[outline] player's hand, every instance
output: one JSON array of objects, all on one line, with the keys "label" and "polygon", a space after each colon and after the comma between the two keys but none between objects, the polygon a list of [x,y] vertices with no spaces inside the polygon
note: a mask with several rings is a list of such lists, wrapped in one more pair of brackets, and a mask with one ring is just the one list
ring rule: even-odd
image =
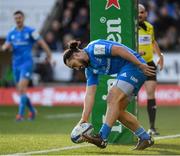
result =
[{"label": "player's hand", "polygon": [[52,55],[50,54],[49,53],[46,57],[46,61],[50,63],[52,58]]},{"label": "player's hand", "polygon": [[146,54],[146,52],[142,51],[141,51],[138,53],[142,56]]},{"label": "player's hand", "polygon": [[3,48],[3,46],[0,46],[0,52],[5,52],[7,50]]},{"label": "player's hand", "polygon": [[50,55],[46,57],[45,62],[47,64],[49,64],[54,67],[55,65],[56,67],[56,61],[52,59],[52,55],[50,53]]},{"label": "player's hand", "polygon": [[81,118],[77,125],[80,124],[88,122],[86,121]]},{"label": "player's hand", "polygon": [[164,65],[164,59],[162,54],[159,58],[158,62],[156,63],[158,64],[160,68],[158,69],[162,70]]},{"label": "player's hand", "polygon": [[146,76],[152,76],[156,75],[156,72],[154,67],[152,66],[150,66],[146,64],[141,63],[139,66],[139,67],[143,72]]}]

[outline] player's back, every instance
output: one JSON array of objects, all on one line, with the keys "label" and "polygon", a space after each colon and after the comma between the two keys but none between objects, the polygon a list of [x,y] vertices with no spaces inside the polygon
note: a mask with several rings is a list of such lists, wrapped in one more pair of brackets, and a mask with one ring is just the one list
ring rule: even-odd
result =
[{"label": "player's back", "polygon": [[144,61],[137,52],[136,52],[124,45],[116,42],[104,40],[100,39],[101,40],[96,40],[92,42],[84,49],[88,54],[90,58],[91,65],[89,66],[89,70],[90,70],[95,74],[107,74],[109,75],[117,73],[121,70],[121,68],[128,64],[132,66],[134,66],[132,63],[125,59],[120,57],[121,56],[112,56],[111,53],[112,46],[120,46],[126,49],[126,50],[134,55],[141,61],[144,62]]},{"label": "player's back", "polygon": [[32,37],[32,33],[34,30],[33,28],[26,26],[25,26],[20,30],[16,28],[13,28],[9,33],[7,37],[6,43],[7,42],[8,42],[12,45],[13,61],[13,66],[19,66],[23,64],[24,63],[28,62],[32,62],[32,47],[34,43],[34,41]]}]

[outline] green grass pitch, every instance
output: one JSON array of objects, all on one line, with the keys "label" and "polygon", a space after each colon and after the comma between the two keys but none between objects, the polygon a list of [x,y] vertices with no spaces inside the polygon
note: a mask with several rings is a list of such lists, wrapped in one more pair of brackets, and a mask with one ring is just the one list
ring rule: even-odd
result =
[{"label": "green grass pitch", "polygon": [[[26,120],[19,123],[15,122],[15,115],[17,111],[17,107],[8,107],[0,106],[0,154],[4,155],[7,154],[11,154],[24,153],[32,155],[34,154],[51,155],[105,155],[117,155],[119,154],[124,155],[128,154],[129,155],[175,155],[180,154],[180,137],[174,138],[157,140],[153,147],[143,151],[134,151],[130,150],[134,147],[134,144],[130,145],[108,145],[106,149],[100,149],[92,145],[86,143],[80,144],[73,144],[70,139],[70,133],[72,129],[80,119],[82,108],[78,107],[37,107],[38,113],[37,119],[34,121],[28,121]],[[159,107],[157,115],[157,123],[156,123],[158,130],[161,134],[161,136],[173,135],[180,134],[180,130],[179,117],[180,107]],[[146,110],[146,108],[139,108],[139,118],[142,124],[148,130],[148,120]]]}]

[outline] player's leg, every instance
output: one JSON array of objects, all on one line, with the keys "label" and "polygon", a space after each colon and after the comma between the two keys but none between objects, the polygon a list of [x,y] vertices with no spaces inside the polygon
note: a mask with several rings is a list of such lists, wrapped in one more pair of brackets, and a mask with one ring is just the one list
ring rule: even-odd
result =
[{"label": "player's leg", "polygon": [[[22,121],[24,118],[23,114],[24,116],[24,112],[25,106],[23,105],[21,96],[20,95],[20,99],[18,107],[18,112],[16,116],[16,121]],[[16,84],[17,89],[19,84],[20,78],[20,71],[17,67],[13,67],[13,74],[14,80]]]},{"label": "player's leg", "polygon": [[32,66],[30,65],[25,65],[23,69],[21,71],[21,79],[22,83],[21,87],[20,87],[22,91],[21,92],[20,94],[24,97],[25,101],[25,105],[27,106],[29,110],[28,117],[29,120],[33,120],[35,118],[36,112],[36,111],[31,102],[29,98],[26,93],[26,92],[29,82],[30,79],[32,74]]},{"label": "player's leg", "polygon": [[[156,111],[157,107],[156,106],[155,93],[156,85],[157,87],[156,75],[154,76],[148,77],[146,82],[145,80],[145,87],[147,94],[147,110],[149,119],[150,127],[149,131],[148,131],[150,134],[157,135],[160,133],[156,132],[155,125]],[[154,62],[150,62],[149,61],[148,65],[155,67],[156,70],[156,64],[155,66]]]},{"label": "player's leg", "polygon": [[[120,91],[121,90],[127,95],[126,98],[120,101],[119,102],[119,116],[118,118],[121,123],[126,127],[129,129],[139,138],[138,143],[135,148],[135,149],[140,150],[142,150],[153,145],[154,143],[154,142],[151,137],[140,124],[136,117],[132,114],[126,111],[131,95],[135,94],[135,96],[142,85],[145,79],[144,79],[142,74],[137,72],[132,72],[133,74],[134,79],[132,80],[138,80],[133,82],[128,80],[128,78],[124,81],[119,80],[116,84]],[[132,78],[131,73],[127,73],[131,76],[129,77]]]},{"label": "player's leg", "polygon": [[156,85],[157,85],[156,81],[150,80],[152,81],[146,81],[145,83],[145,87],[147,94],[147,109],[149,120],[150,126],[149,133],[154,135],[158,135],[160,133],[156,132],[155,125],[156,113],[157,105],[156,107],[155,93]]},{"label": "player's leg", "polygon": [[19,109],[16,119],[18,121],[22,120],[24,118],[25,108],[27,102],[26,91],[27,85],[28,87],[29,80],[25,79],[22,79],[18,82],[17,87],[19,93],[20,99],[19,105]]},{"label": "player's leg", "polygon": [[145,130],[139,123],[135,116],[130,113],[126,111],[126,109],[128,105],[128,93],[132,93],[134,89],[133,89],[132,85],[122,81],[118,81],[115,86],[113,86],[108,95],[107,104],[107,110],[106,115],[105,122],[102,126],[98,135],[93,136],[83,135],[85,138],[85,140],[96,145],[101,148],[105,148],[107,144],[107,139],[111,131],[111,129],[114,123],[117,119],[126,127],[130,129],[140,140],[137,145],[135,149],[144,149],[152,145],[154,142],[152,141],[150,136]]},{"label": "player's leg", "polygon": [[120,114],[118,119],[122,124],[133,132],[139,139],[137,144],[135,148],[134,149],[138,150],[142,150],[153,145],[154,143],[154,142],[151,137],[146,131],[140,124],[136,117],[132,114],[126,111],[126,110],[128,103],[128,98],[126,99],[123,100],[125,101],[121,101],[119,109],[120,109]]},{"label": "player's leg", "polygon": [[141,127],[139,122],[136,117],[132,114],[126,111],[128,104],[129,101],[127,97],[126,99],[125,99],[121,101],[120,102],[119,111],[119,115],[118,119],[123,125],[129,129],[134,132],[140,127]]},{"label": "player's leg", "polygon": [[134,93],[136,94],[144,82],[146,78],[146,76],[139,70],[135,69],[130,71],[129,71],[124,74],[124,72],[121,72],[118,76],[118,77],[109,93],[107,102],[108,106],[106,114],[105,122],[102,127],[100,131],[100,135],[94,136],[85,136],[85,139],[89,142],[94,144],[98,146],[98,147],[105,148],[107,144],[106,145],[106,140],[111,130],[111,128],[114,122],[119,118],[120,121],[128,128],[134,132],[134,134],[140,138],[138,143],[135,149],[141,150],[146,148],[154,144],[154,142],[152,141],[150,136],[145,130],[139,123],[135,117],[131,114],[125,111],[127,107],[129,101],[126,99]]},{"label": "player's leg", "polygon": [[102,139],[107,140],[108,137],[111,131],[111,129],[116,120],[118,119],[119,115],[119,103],[125,99],[126,99],[127,95],[122,91],[118,88],[114,86],[110,89],[110,90],[107,97],[107,107],[105,119],[105,123],[102,126],[99,133],[100,133],[100,134],[102,138]]},{"label": "player's leg", "polygon": [[[150,137],[146,132],[140,125],[138,121],[135,116],[128,112],[126,110],[129,101],[128,100],[128,94],[132,94],[133,90],[133,89],[132,85],[127,83],[127,82],[122,81],[118,81],[114,87],[110,90],[107,101],[107,110],[106,115],[105,122],[102,127],[100,131],[100,133],[101,137],[105,140],[107,139],[111,130],[111,128],[116,120],[119,119],[119,120],[124,126],[128,128],[132,131],[139,137],[142,139],[150,139]],[[139,131],[141,131],[141,133],[139,136]],[[124,88],[125,88],[126,85],[126,89],[121,89]]]}]

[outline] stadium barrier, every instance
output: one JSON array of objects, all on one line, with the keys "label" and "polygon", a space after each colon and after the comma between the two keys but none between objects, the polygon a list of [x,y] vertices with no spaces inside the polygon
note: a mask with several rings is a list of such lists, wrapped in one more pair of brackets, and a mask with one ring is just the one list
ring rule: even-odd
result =
[{"label": "stadium barrier", "polygon": [[[28,97],[29,97],[34,105],[51,106],[61,105],[72,106],[81,106],[83,103],[84,98],[85,94],[85,86],[65,86],[61,87],[47,87],[49,88],[43,87],[39,87],[29,88],[27,92]],[[15,88],[0,88],[0,105],[17,105],[19,101],[20,100],[17,92]]]},{"label": "stadium barrier", "polygon": [[[82,106],[85,94],[85,86],[61,86],[59,87],[52,87],[48,88],[44,87],[36,87],[28,89],[28,95],[32,101],[34,105],[51,106]],[[157,104],[160,106],[180,106],[180,86],[174,85],[158,85],[157,89],[156,90]],[[0,105],[5,105],[9,106],[13,105],[17,105],[19,101],[19,97],[17,92],[15,88],[0,88]],[[140,106],[145,106],[146,104],[146,93],[144,87],[142,87],[139,93],[138,98],[138,102]]]}]

